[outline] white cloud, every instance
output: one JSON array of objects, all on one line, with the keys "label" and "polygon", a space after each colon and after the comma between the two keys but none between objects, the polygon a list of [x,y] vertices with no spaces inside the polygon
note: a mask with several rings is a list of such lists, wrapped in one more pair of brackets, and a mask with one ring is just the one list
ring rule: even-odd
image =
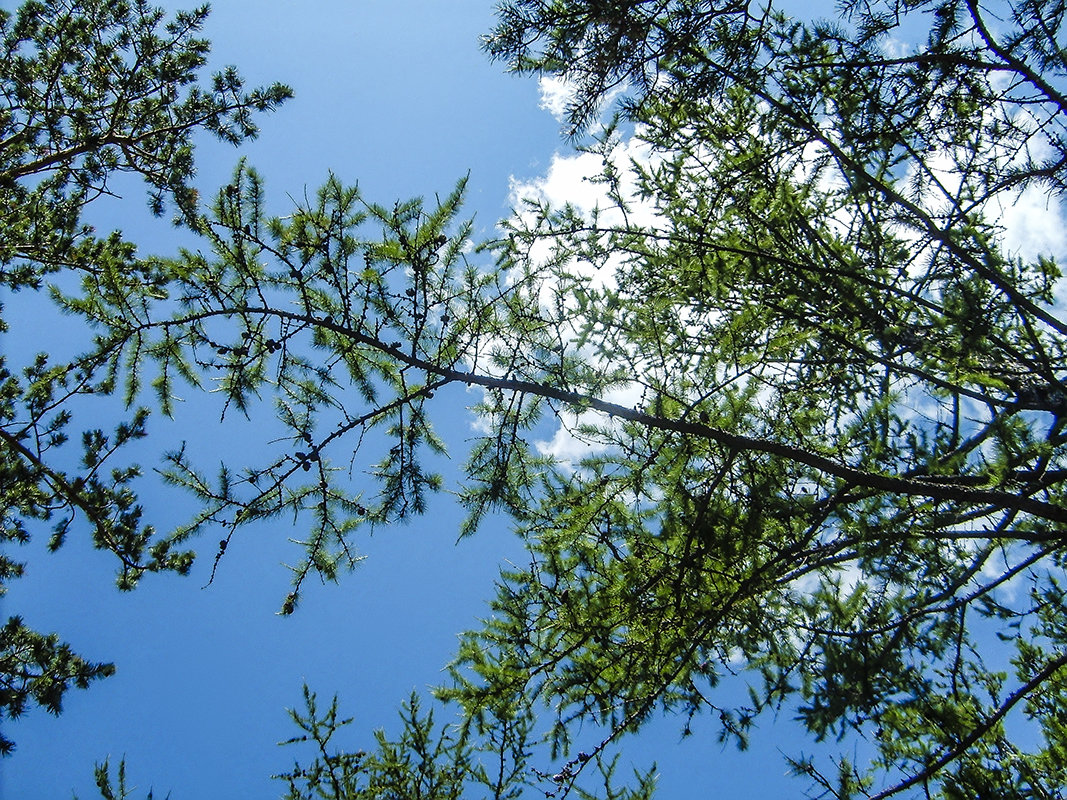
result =
[{"label": "white cloud", "polygon": [[1013,203],[1002,207],[999,221],[1004,230],[1002,241],[1006,253],[1019,257],[1026,261],[1034,261],[1040,255],[1053,257],[1062,264],[1067,256],[1067,226],[1062,205],[1058,199],[1053,198],[1039,186],[1030,186],[1016,197]]},{"label": "white cloud", "polygon": [[[591,410],[574,415],[574,423],[570,424],[562,419],[551,439],[545,440],[538,440],[533,443],[539,453],[551,457],[560,463],[575,469],[583,458],[608,450],[610,446],[607,442],[578,431],[581,426],[595,426],[609,430],[616,429],[619,423],[610,419],[602,412]],[[625,407],[635,407],[642,398],[642,387],[634,382],[625,386],[618,387],[606,393],[604,400]]]},{"label": "white cloud", "polygon": [[[597,214],[597,227],[640,226],[654,230],[666,227],[655,203],[637,197],[633,163],[652,168],[663,157],[637,136],[621,137],[608,156],[617,171],[620,189],[629,206],[625,215],[609,195],[607,184],[603,182],[604,162],[598,153],[554,154],[544,174],[527,179],[510,178],[510,201],[519,217],[537,213],[530,208],[540,206],[556,210],[568,205],[586,220]],[[1060,262],[1067,258],[1067,227],[1062,206],[1039,187],[1033,187],[988,209],[993,220],[1002,226],[1004,251],[1031,261],[1039,255],[1053,256]],[[934,153],[927,164],[933,175],[925,182],[924,205],[931,209],[945,208],[958,194],[961,179],[950,150]],[[571,463],[600,449],[600,445],[588,441],[562,422],[552,436],[535,443],[541,452]],[[625,255],[613,254],[596,264],[571,263],[567,266],[572,275],[585,273],[593,287],[612,287]],[[561,119],[566,105],[573,95],[573,88],[565,79],[541,78],[541,107]],[[843,178],[832,171],[811,175],[812,165],[819,162],[813,145],[792,167],[798,179],[817,177],[821,189],[830,192],[843,187]],[[532,264],[548,263],[553,253],[553,242],[546,238],[535,243],[529,254]],[[844,207],[834,217],[838,233],[848,238],[855,229],[855,221]],[[553,308],[557,287],[546,281],[541,288],[539,298],[547,308]],[[926,247],[915,252],[915,268],[920,268]],[[915,232],[904,230],[897,232],[905,238],[918,238]],[[521,227],[536,228],[531,215]],[[605,422],[600,418],[589,417],[576,422]],[[700,154],[692,154],[693,159],[702,160]]]},{"label": "white cloud", "polygon": [[[631,225],[658,226],[659,213],[651,203],[637,198],[632,162],[648,166],[655,158],[648,145],[633,136],[619,140],[608,156],[618,171],[621,192],[628,205],[625,215],[610,196],[608,185],[601,180],[605,164],[598,153],[554,154],[545,174],[529,179],[511,178],[509,201],[517,216],[526,220],[519,227],[536,228],[532,205],[558,210],[570,205],[582,218],[591,221],[596,214],[598,227]],[[594,425],[611,429],[614,424],[605,415],[595,411],[586,411],[577,415],[565,414],[550,437],[533,442],[538,451],[572,467],[583,458],[608,449],[605,442],[579,432],[581,426]],[[612,253],[599,265],[574,260],[566,267],[571,275],[585,275],[593,288],[614,287],[616,273],[624,259],[624,255]],[[565,104],[568,94],[565,82],[542,79],[542,106],[555,114]],[[640,397],[644,387],[636,383],[612,389],[603,399],[631,407]],[[548,264],[553,254],[554,243],[547,238],[535,243],[528,254],[531,265]],[[542,307],[555,308],[560,289],[549,276],[540,286],[539,296]],[[569,323],[563,323],[563,340],[576,339],[577,333]],[[583,354],[590,361],[598,357],[591,351]],[[572,307],[572,298],[563,297],[564,304]],[[611,371],[613,365],[604,363],[604,372]]]},{"label": "white cloud", "polygon": [[[534,445],[539,453],[544,456],[549,456],[561,464],[575,468],[583,458],[602,452],[606,449],[606,445],[591,441],[575,432],[577,427],[561,423],[550,440],[536,440]],[[601,421],[602,415],[587,413],[576,418],[576,424],[589,424]]]},{"label": "white cloud", "polygon": [[555,153],[552,158],[548,171],[545,175],[525,181],[511,177],[509,200],[514,208],[520,208],[525,201],[545,201],[556,207],[569,203],[585,213],[591,212],[598,204],[602,204],[607,199],[602,187],[592,183],[591,179],[601,172],[602,166],[600,158],[592,152],[566,156]]},{"label": "white cloud", "polygon": [[[510,183],[510,201],[517,209],[524,200],[543,200],[556,207],[569,203],[587,215],[597,208],[605,209],[615,205],[608,196],[606,184],[594,182],[603,173],[604,163],[597,153],[583,152],[564,156],[558,152],[553,155],[548,171],[543,176],[521,181],[513,176]],[[643,224],[655,216],[655,209],[648,203],[640,203],[635,196],[635,181],[630,167],[632,163],[648,166],[654,164],[657,159],[650,146],[634,135],[620,139],[610,153],[609,158],[619,172],[622,192],[636,213],[644,213]]]},{"label": "white cloud", "polygon": [[539,108],[547,111],[559,122],[563,122],[567,106],[574,96],[574,88],[566,79],[552,76],[541,76],[538,81],[540,96]]},{"label": "white cloud", "polygon": [[[651,202],[638,198],[632,164],[639,164],[646,167],[654,164],[659,156],[653,153],[649,145],[634,135],[619,141],[608,157],[619,173],[619,189],[627,204],[625,215],[609,195],[608,185],[601,180],[605,166],[600,154],[587,152],[570,155],[554,154],[546,174],[526,181],[511,177],[509,201],[519,216],[530,216],[529,204],[545,205],[555,210],[570,205],[585,219],[591,219],[596,212],[598,227],[627,226],[661,227],[659,212]],[[614,270],[622,263],[620,258],[612,256],[596,277],[594,285],[613,285]],[[546,239],[537,243],[530,253],[531,262],[540,263],[549,258],[553,244]]]}]

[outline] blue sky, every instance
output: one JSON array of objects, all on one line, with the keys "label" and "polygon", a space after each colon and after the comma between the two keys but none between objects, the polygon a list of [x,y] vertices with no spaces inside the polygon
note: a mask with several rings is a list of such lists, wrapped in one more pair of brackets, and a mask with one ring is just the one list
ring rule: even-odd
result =
[{"label": "blue sky", "polygon": [[[19,751],[0,765],[0,793],[5,798],[93,798],[92,765],[109,755],[114,764],[125,755],[131,783],[175,800],[279,796],[283,787],[268,776],[289,766],[291,755],[275,743],[293,734],[284,709],[299,704],[303,682],[326,697],[339,692],[344,712],[357,718],[346,740],[354,748],[370,746],[374,728],[396,729],[396,710],[409,693],[439,682],[460,630],[477,625],[500,565],[521,552],[504,525],[487,524],[478,537],[455,543],[460,513],[444,495],[434,500],[431,515],[359,542],[367,560],[338,586],[310,587],[297,614],[287,619],[275,614],[289,588],[284,562],[297,558],[284,529],[261,529],[235,538],[213,584],[205,589],[214,545],[208,538],[192,577],[148,576],[134,593],[120,594],[113,586],[114,563],[75,537],[55,556],[44,553],[43,538],[18,553],[28,562],[27,576],[13,584],[1,611],[20,614],[36,629],[60,632],[80,654],[118,664],[116,676],[69,695],[61,718],[35,710],[9,728]],[[556,153],[564,150],[557,121],[542,107],[536,81],[507,75],[480,52],[477,39],[492,23],[492,5],[484,0],[317,0],[307,3],[227,0],[216,5],[207,27],[216,66],[236,63],[251,84],[286,81],[297,94],[278,114],[262,119],[262,137],[239,150],[205,141],[199,153],[199,184],[206,193],[225,183],[240,154],[265,175],[272,210],[283,214],[291,197],[313,192],[331,171],[382,204],[416,195],[445,194],[470,171],[469,208],[486,238],[507,209],[511,180],[530,181],[548,173]],[[622,767],[660,763],[662,798],[676,798],[742,791],[748,796],[780,796],[785,766],[776,748],[794,752],[800,745],[764,731],[742,757],[717,745],[711,719],[693,726],[697,735],[678,745],[682,720],[667,720],[628,746]],[[147,253],[167,253],[183,236],[147,214],[139,188],[130,184],[121,200],[102,202],[92,211],[99,230],[121,227]],[[232,422],[217,428],[217,411],[189,406],[174,424],[157,421],[151,443],[157,451],[189,436],[223,439],[225,449],[255,445],[255,427]],[[46,347],[70,337],[64,329],[34,326],[36,309],[27,297],[6,303],[18,346]],[[456,392],[454,414],[436,420],[460,465],[475,397]],[[182,499],[149,482],[143,499],[160,527],[181,521]],[[790,781],[792,796],[804,786]]]}]

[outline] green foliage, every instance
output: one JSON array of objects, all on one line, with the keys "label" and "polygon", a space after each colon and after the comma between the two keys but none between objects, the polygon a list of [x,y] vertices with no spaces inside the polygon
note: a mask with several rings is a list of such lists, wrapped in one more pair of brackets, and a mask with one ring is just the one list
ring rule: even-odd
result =
[{"label": "green foliage", "polygon": [[[53,288],[53,301],[95,329],[91,350],[63,367],[43,357],[3,383],[4,528],[15,541],[58,507],[84,515],[122,562],[125,584],[147,569],[188,569],[184,547],[204,531],[220,537],[215,570],[235,535],[286,518],[305,531],[282,614],[293,613],[308,575],[334,580],[358,561],[357,536],[420,515],[444,485],[434,466],[445,450],[431,422],[468,387],[480,388],[479,426],[457,495],[469,512],[465,536],[499,512],[509,515],[530,559],[502,573],[489,619],[465,636],[431,713],[411,697],[397,739],[378,733],[371,752],[337,750],[338,704],[292,713],[314,760],[283,775],[291,797],[648,797],[652,771],[616,788],[616,752],[658,714],[678,715],[683,734],[711,721],[721,741],[746,746],[759,720],[795,718],[817,755],[789,754],[790,767],[820,796],[1059,797],[1064,780],[1064,489],[1067,478],[1067,333],[1053,260],[1010,252],[998,214],[1023,191],[1061,198],[1067,163],[1061,4],[1037,0],[986,8],[960,0],[848,3],[835,23],[793,20],[772,8],[689,0],[510,0],[485,47],[516,70],[567,79],[575,91],[567,122],[583,151],[600,157],[603,203],[593,212],[531,200],[515,211],[499,240],[477,250],[461,209],[465,180],[445,197],[378,205],[336,177],[283,216],[270,212],[262,178],[245,164],[204,204],[186,189],[182,141],[159,151],[179,174],[127,162],[175,195],[182,218],[203,248],[142,260],[117,237],[92,244],[92,270],[78,241],[46,239],[42,256],[18,250],[34,230],[14,227],[9,286],[30,288],[61,265],[79,277]],[[168,415],[179,387],[215,387],[223,419],[248,418],[272,432],[258,464],[231,453],[206,472],[192,443],[166,455],[165,480],[188,491],[199,509],[187,524],[156,538],[132,496],[133,468],[99,469],[117,448],[144,435],[144,411],[111,433],[87,432],[80,474],[53,465],[77,396],[121,391],[132,409],[147,396]],[[23,155],[14,187],[60,209],[59,230],[78,238],[69,218],[125,153],[122,144],[43,117],[39,135],[93,140],[100,155],[66,145],[67,162]],[[557,427],[582,454],[554,460],[530,441]],[[253,132],[222,107],[196,119],[225,138]],[[16,43],[35,34],[36,4],[5,29]],[[225,75],[186,103],[215,102],[238,84]],[[284,92],[244,95],[241,109],[269,108]],[[35,85],[14,59],[12,85]],[[55,171],[39,182],[24,181],[40,164]],[[615,122],[595,121],[615,101]]]},{"label": "green foliage", "polygon": [[304,697],[307,714],[290,710],[293,721],[305,734],[282,743],[287,746],[310,741],[317,750],[315,760],[305,767],[297,761],[290,772],[275,777],[288,783],[287,800],[310,800],[315,797],[362,798],[401,798],[418,797],[436,800],[461,798],[463,783],[477,771],[465,731],[451,732],[446,729],[436,730],[432,712],[422,716],[417,696],[413,694],[400,713],[403,729],[399,740],[390,741],[383,730],[375,731],[377,751],[372,756],[361,750],[350,753],[329,750],[330,741],[339,729],[351,723],[352,719],[338,720],[338,703],[336,695],[329,708],[320,715],[314,694],[304,687]]},{"label": "green foliage", "polygon": [[[290,710],[291,719],[303,733],[280,744],[307,747],[315,753],[314,760],[303,766],[298,760],[290,771],[273,777],[288,784],[287,800],[313,800],[319,798],[394,800],[421,798],[428,800],[456,800],[479,795],[501,800],[522,797],[524,788],[530,784],[530,719],[526,716],[516,716],[503,709],[483,709],[472,719],[459,726],[435,726],[433,712],[422,713],[418,697],[414,693],[400,710],[401,734],[393,741],[382,729],[374,732],[374,752],[338,750],[330,743],[339,730],[354,720],[338,718],[338,701],[336,695],[327,709],[320,713],[315,694],[304,687],[305,712]],[[639,790],[614,789],[611,782],[615,766],[583,753],[551,777],[532,771],[533,776],[569,791],[573,782],[575,765],[594,760],[602,773],[607,800],[642,800],[650,796],[651,781],[648,776],[638,776]],[[578,789],[581,798],[594,796]]]},{"label": "green foliage", "polygon": [[[1062,569],[1065,324],[1053,297],[1058,271],[1044,256],[1030,262],[1006,253],[997,215],[1020,191],[1063,190],[1063,76],[1059,4],[849,3],[836,23],[797,21],[773,10],[698,2],[521,2],[505,3],[486,48],[516,71],[565,78],[574,92],[567,119],[574,136],[589,128],[616,91],[622,118],[584,147],[603,156],[606,201],[593,218],[541,205],[513,217],[503,257],[507,263],[602,264],[610,252],[622,261],[605,289],[572,272],[558,281],[557,295],[583,297],[584,330],[604,364],[625,364],[643,391],[644,419],[584,429],[603,452],[546,480],[537,506],[514,511],[533,554],[530,569],[507,575],[494,625],[471,634],[458,663],[471,669],[518,639],[530,650],[474,681],[457,674],[457,698],[471,706],[505,692],[541,700],[558,719],[552,735],[564,747],[569,729],[592,719],[619,733],[637,730],[654,709],[718,717],[722,736],[744,744],[752,722],[767,710],[789,709],[817,741],[843,740],[842,757],[791,762],[825,797],[888,796],[913,790],[944,796],[1055,796],[1063,778],[1050,755],[1060,737],[1027,700],[1059,685],[1065,641],[1042,622]],[[1043,744],[1025,751],[1002,723],[1026,706]],[[718,701],[717,679],[740,669],[751,687],[748,704]],[[625,127],[650,155],[621,174],[616,153]],[[911,50],[901,49],[920,19],[931,20],[927,38]],[[858,741],[874,755],[866,766],[851,756]]]},{"label": "green foliage", "polygon": [[[113,664],[96,664],[88,662],[78,656],[54,634],[45,636],[25,626],[19,617],[13,615],[0,630],[0,709],[10,720],[22,715],[29,703],[37,705],[56,715],[61,712],[63,696],[72,685],[85,689],[93,680],[112,675],[115,669]],[[14,749],[14,742],[0,734],[0,753],[7,755]]]},{"label": "green foliage", "polygon": [[[252,419],[268,399],[273,403],[277,427],[275,450],[264,463],[244,465],[240,472],[224,466],[213,480],[198,469],[185,448],[168,454],[165,479],[192,492],[203,508],[193,521],[174,532],[172,541],[181,542],[209,526],[222,526],[228,540],[241,527],[286,515],[311,517],[303,560],[294,566],[294,586],[281,611],[292,613],[305,577],[313,572],[330,581],[360,559],[349,544],[355,529],[401,521],[425,511],[427,494],[441,488],[442,480],[423,460],[445,454],[425,409],[437,389],[463,375],[463,361],[477,335],[469,329],[484,323],[471,310],[490,280],[466,268],[463,251],[470,225],[453,223],[462,197],[462,185],[428,211],[420,201],[386,208],[365,201],[357,189],[332,178],[308,205],[283,218],[266,216],[261,178],[242,163],[206,213],[189,218],[189,224],[213,245],[214,257],[187,251],[165,267],[173,276],[170,302],[146,305],[134,315],[116,307],[93,286],[64,302],[110,332],[97,357],[140,378],[143,370],[154,370],[151,382],[163,407],[168,407],[175,379],[197,386],[206,378],[219,388],[224,416],[235,412]],[[374,492],[350,491],[348,474],[329,457],[338,450],[350,464],[359,458]]]},{"label": "green foliage", "polygon": [[[117,786],[112,783],[110,769],[109,760],[105,759],[102,764],[97,764],[94,770],[94,774],[98,790],[103,800],[129,800],[136,789],[127,789],[125,759],[121,759],[116,771]],[[149,790],[145,800],[153,800],[153,791]],[[171,797],[168,793],[167,798]]]},{"label": "green foliage", "polygon": [[235,144],[256,134],[253,112],[271,110],[291,94],[280,84],[245,92],[241,78],[232,68],[215,75],[207,86],[198,82],[197,73],[207,60],[209,42],[197,36],[207,14],[206,7],[165,20],[164,13],[145,2],[58,2],[26,2],[15,11],[0,11],[0,38],[4,53],[0,76],[7,100],[0,112],[0,198],[6,211],[0,230],[0,263],[4,264],[3,280],[10,288],[37,287],[44,275],[58,269],[92,268],[102,246],[80,222],[81,208],[108,190],[108,177],[121,172],[138,173],[149,183],[151,207],[160,214],[173,192],[181,204],[193,200],[188,182],[193,172],[192,134],[203,129]]},{"label": "green foliage", "polygon": [[[227,69],[203,85],[197,77],[208,55],[208,42],[197,36],[208,11],[180,12],[171,19],[145,2],[57,2],[24,2],[16,11],[0,10],[0,86],[0,284],[7,292],[41,293],[62,307],[62,290],[84,280],[123,313],[163,298],[168,277],[155,262],[142,260],[118,231],[102,237],[81,220],[84,206],[110,191],[108,182],[119,173],[140,174],[148,186],[150,207],[159,215],[170,201],[178,210],[194,203],[192,138],[203,130],[234,144],[255,135],[254,113],[273,109],[291,94],[283,85],[246,91],[237,72]],[[24,544],[44,526],[51,527],[48,549],[56,550],[79,523],[91,532],[94,547],[113,552],[119,561],[118,587],[131,590],[145,571],[189,571],[194,554],[172,549],[173,538],[160,538],[144,518],[136,493],[140,469],[132,464],[116,464],[146,436],[149,409],[135,406],[136,376],[106,357],[108,333],[104,331],[87,353],[37,354],[20,364],[7,347],[0,361],[0,542]],[[77,658],[56,636],[35,633],[14,616],[3,629],[0,712],[14,718],[34,702],[58,714],[65,689],[112,673],[112,667]],[[74,434],[79,419],[122,386],[130,413],[109,432],[93,425]],[[23,573],[24,564],[7,554],[0,556],[0,586]],[[0,318],[0,336],[10,333]],[[4,738],[4,753],[14,746]]]}]

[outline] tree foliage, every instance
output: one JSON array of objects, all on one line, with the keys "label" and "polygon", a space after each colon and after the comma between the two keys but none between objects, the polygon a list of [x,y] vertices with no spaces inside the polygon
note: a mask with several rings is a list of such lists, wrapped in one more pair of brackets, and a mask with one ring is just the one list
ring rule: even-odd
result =
[{"label": "tree foliage", "polygon": [[[94,776],[97,789],[103,800],[130,800],[137,788],[127,788],[125,759],[121,759],[116,771],[116,782],[112,783],[109,759],[105,758],[103,762],[96,765],[94,769]],[[144,800],[153,800],[154,792],[150,789]]]},{"label": "tree foliage", "polygon": [[[465,636],[438,699],[460,716],[443,729],[411,699],[397,740],[380,735],[371,754],[333,749],[338,705],[292,714],[314,759],[281,776],[294,797],[648,796],[651,772],[620,789],[613,780],[615,749],[660,713],[678,714],[683,732],[714,724],[721,740],[745,746],[758,721],[794,722],[820,744],[817,758],[791,753],[791,766],[816,796],[1062,797],[1067,640],[1063,586],[1067,397],[1060,271],[1049,253],[1013,250],[1002,215],[1022,195],[1060,201],[1066,164],[1062,3],[849,2],[835,22],[796,20],[768,6],[700,0],[508,0],[485,48],[515,70],[566,81],[569,131],[601,164],[602,205],[594,212],[532,200],[515,211],[497,241],[475,248],[462,213],[463,181],[447,196],[381,206],[338,178],[282,216],[270,212],[261,176],[242,162],[211,200],[198,205],[179,181],[178,206],[203,245],[168,258],[130,259],[126,268],[80,269],[81,285],[57,288],[55,301],[98,332],[73,386],[124,383],[131,405],[149,391],[168,414],[178,385],[219,388],[225,413],[258,418],[273,405],[274,451],[206,474],[191,447],[166,454],[166,478],[199,501],[196,518],[155,541],[149,561],[130,543],[129,571],[187,565],[176,552],[204,532],[221,536],[213,565],[222,568],[229,541],[250,526],[296,517],[306,532],[282,613],[294,612],[309,574],[333,579],[358,560],[357,535],[420,514],[443,482],[432,466],[443,447],[430,422],[463,386],[479,388],[481,437],[471,447],[459,496],[469,512],[466,535],[496,511],[508,514],[530,560],[501,574],[490,618]],[[72,509],[82,487],[57,477],[4,427],[4,457],[41,477],[17,479]],[[41,430],[71,392],[43,361],[31,380]],[[556,460],[530,444],[536,432],[558,425],[585,447],[581,459]],[[114,435],[86,438],[87,469],[118,440],[143,434],[138,416]],[[116,525],[145,546],[135,505]],[[15,516],[43,516],[44,500],[9,507]],[[90,491],[123,494],[122,474]]]},{"label": "tree foliage", "polygon": [[[56,2],[26,2],[16,11],[0,10],[0,87],[0,284],[12,302],[20,302],[20,293],[43,291],[50,276],[66,287],[85,279],[102,287],[116,304],[131,305],[160,296],[166,279],[117,232],[100,237],[83,219],[86,205],[111,191],[109,181],[122,172],[141,175],[148,185],[150,207],[159,215],[170,201],[178,209],[196,202],[191,186],[194,135],[205,131],[234,144],[257,134],[252,114],[272,109],[290,94],[282,84],[246,92],[238,72],[227,68],[202,85],[197,76],[207,59],[209,44],[197,35],[208,10],[180,13],[169,19],[145,2]],[[120,561],[119,586],[130,589],[144,571],[188,571],[192,553],[172,551],[145,521],[131,484],[140,471],[135,465],[113,466],[119,450],[144,436],[148,409],[134,407],[112,432],[90,427],[69,442],[83,398],[111,395],[122,387],[122,376],[89,351],[70,360],[42,353],[23,362],[0,354],[0,542],[27,543],[35,526],[44,522],[52,529],[48,547],[56,550],[78,521],[92,531],[94,546],[113,552]],[[35,703],[59,714],[65,689],[113,673],[113,664],[93,664],[77,656],[54,635],[40,634],[14,615],[0,631],[0,713],[13,718]],[[0,557],[0,583],[21,576],[25,564],[6,554]],[[14,743],[0,735],[0,752],[9,753]]]},{"label": "tree foliage", "polygon": [[[508,2],[486,47],[518,70],[565,78],[574,90],[568,121],[578,132],[617,90],[621,111],[651,152],[645,163],[617,166],[611,128],[598,142],[613,215],[543,208],[517,218],[504,257],[528,264],[548,240],[554,261],[613,270],[614,281],[601,288],[582,276],[561,281],[566,296],[584,296],[584,340],[596,357],[641,375],[655,421],[639,426],[601,424],[590,433],[604,451],[546,489],[536,519],[526,523],[536,556],[529,571],[510,577],[499,602],[509,634],[475,633],[471,647],[511,653],[516,636],[531,642],[516,662],[538,664],[537,679],[522,685],[570,720],[599,717],[614,733],[637,729],[655,708],[717,714],[723,736],[743,742],[750,726],[764,712],[788,708],[815,739],[846,739],[835,765],[795,757],[794,767],[826,795],[884,797],[912,790],[945,796],[1054,797],[1063,785],[1061,725],[1042,711],[1058,692],[1067,655],[1054,620],[1062,614],[1064,323],[1057,297],[1059,270],[1046,255],[1010,252],[999,219],[1024,191],[1058,199],[1064,181],[1062,8],[1054,3],[848,3],[835,23],[799,22],[769,8],[698,2],[567,3]],[[739,665],[750,686],[750,702],[722,704],[713,687]],[[1006,732],[1008,716],[1027,720],[1028,746]],[[492,678],[458,689],[467,698],[500,684]],[[931,23],[914,50],[905,45],[924,19]],[[847,762],[859,740],[870,763]],[[559,520],[576,518],[575,530],[561,534]]]}]

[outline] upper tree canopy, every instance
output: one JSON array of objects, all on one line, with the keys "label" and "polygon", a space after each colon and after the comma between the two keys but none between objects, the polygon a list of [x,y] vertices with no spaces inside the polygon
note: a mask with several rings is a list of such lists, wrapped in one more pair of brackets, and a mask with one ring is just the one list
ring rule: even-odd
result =
[{"label": "upper tree canopy", "polygon": [[[814,793],[835,796],[1058,797],[1064,783],[1063,670],[1067,663],[1063,622],[1065,343],[1058,268],[1048,253],[1006,231],[1001,219],[1024,192],[1057,208],[1065,174],[1062,7],[1054,3],[848,4],[837,23],[802,22],[754,5],[698,2],[530,2],[505,2],[486,48],[516,70],[565,81],[571,134],[595,133],[588,150],[603,156],[604,205],[595,213],[534,203],[519,209],[495,250],[504,273],[491,305],[508,315],[479,322],[488,334],[465,358],[488,391],[482,413],[494,431],[474,452],[466,497],[475,517],[492,504],[509,510],[529,548],[530,564],[504,575],[491,622],[465,639],[443,697],[457,701],[517,766],[530,714],[549,712],[549,738],[566,763],[540,786],[568,794],[602,749],[664,709],[685,714],[694,729],[709,711],[726,738],[744,743],[755,721],[779,711],[822,741],[841,737],[840,757],[792,760]],[[589,449],[581,464],[548,464],[529,453],[521,433],[550,408]],[[582,722],[603,725],[602,747],[576,754],[568,744]],[[750,683],[749,699],[715,688],[734,672]],[[602,131],[596,120],[613,102],[622,120]]]},{"label": "upper tree canopy", "polygon": [[[0,285],[13,303],[19,301],[19,292],[40,290],[51,275],[70,287],[86,276],[106,287],[107,297],[120,305],[159,295],[168,278],[137,257],[134,248],[117,233],[103,238],[82,221],[85,206],[109,191],[109,180],[117,173],[139,173],[148,184],[150,206],[159,215],[169,200],[181,207],[192,203],[193,138],[204,130],[234,144],[257,134],[253,114],[274,108],[290,95],[282,84],[246,92],[238,72],[228,68],[203,85],[197,78],[208,57],[209,43],[197,35],[208,11],[204,8],[165,19],[163,12],[144,2],[92,2],[26,2],[15,13],[0,9]],[[13,364],[0,354],[0,542],[26,542],[37,520],[51,525],[50,548],[58,548],[77,518],[90,528],[96,545],[113,551],[121,561],[120,585],[129,589],[144,569],[187,571],[192,555],[171,553],[166,546],[148,548],[154,536],[130,487],[136,467],[110,468],[116,448],[144,435],[145,409],[139,409],[111,435],[95,428],[83,432],[81,456],[68,453],[72,410],[80,396],[111,394],[122,379],[91,353],[67,363],[41,355],[28,364]],[[58,714],[66,689],[112,673],[113,665],[88,663],[53,635],[41,635],[13,616],[0,631],[0,714],[16,717],[30,704],[39,704]],[[0,556],[0,584],[20,575],[25,565],[8,555]],[[13,743],[0,735],[0,752],[9,753]]]},{"label": "upper tree canopy", "polygon": [[[210,478],[187,450],[167,454],[167,479],[192,491],[202,512],[128,564],[129,573],[171,565],[173,547],[208,529],[222,536],[213,563],[223,569],[228,541],[252,524],[305,519],[304,555],[281,611],[293,612],[308,574],[331,577],[356,560],[356,535],[420,513],[441,483],[425,459],[441,448],[430,421],[452,384],[482,387],[481,438],[471,447],[461,494],[473,530],[491,509],[509,513],[530,559],[502,575],[490,620],[464,637],[442,698],[459,704],[462,723],[438,733],[415,699],[404,708],[404,735],[369,754],[330,754],[337,707],[293,716],[320,750],[285,776],[293,797],[581,795],[596,764],[608,797],[645,796],[652,781],[616,791],[608,752],[663,710],[681,714],[685,732],[716,724],[723,738],[744,744],[757,721],[800,725],[828,755],[791,761],[814,795],[1058,798],[1067,782],[1067,629],[1063,589],[1067,324],[1059,302],[1060,272],[1049,254],[1014,245],[1002,216],[1022,193],[1042,193],[1056,210],[1065,175],[1062,6],[1054,2],[849,4],[835,24],[793,20],[770,8],[685,0],[504,2],[486,49],[515,69],[564,80],[573,93],[569,130],[602,160],[603,205],[595,213],[533,201],[516,210],[499,240],[473,252],[461,215],[462,187],[434,203],[375,204],[336,178],[283,218],[266,213],[262,178],[243,165],[203,208],[177,186],[186,223],[205,240],[202,250],[138,263],[154,280],[152,289],[97,268],[56,300],[101,332],[79,367],[88,375],[127,376],[131,399],[149,379],[165,412],[178,382],[220,386],[228,409],[252,414],[263,399],[277,407],[276,448],[256,464],[235,461]],[[557,462],[529,444],[536,425],[564,426],[588,455]],[[5,426],[3,455],[25,470],[44,459]],[[351,487],[353,451],[377,462],[367,485]],[[746,698],[722,689],[732,674],[749,684]],[[612,102],[621,115],[607,127],[597,121]]]}]

